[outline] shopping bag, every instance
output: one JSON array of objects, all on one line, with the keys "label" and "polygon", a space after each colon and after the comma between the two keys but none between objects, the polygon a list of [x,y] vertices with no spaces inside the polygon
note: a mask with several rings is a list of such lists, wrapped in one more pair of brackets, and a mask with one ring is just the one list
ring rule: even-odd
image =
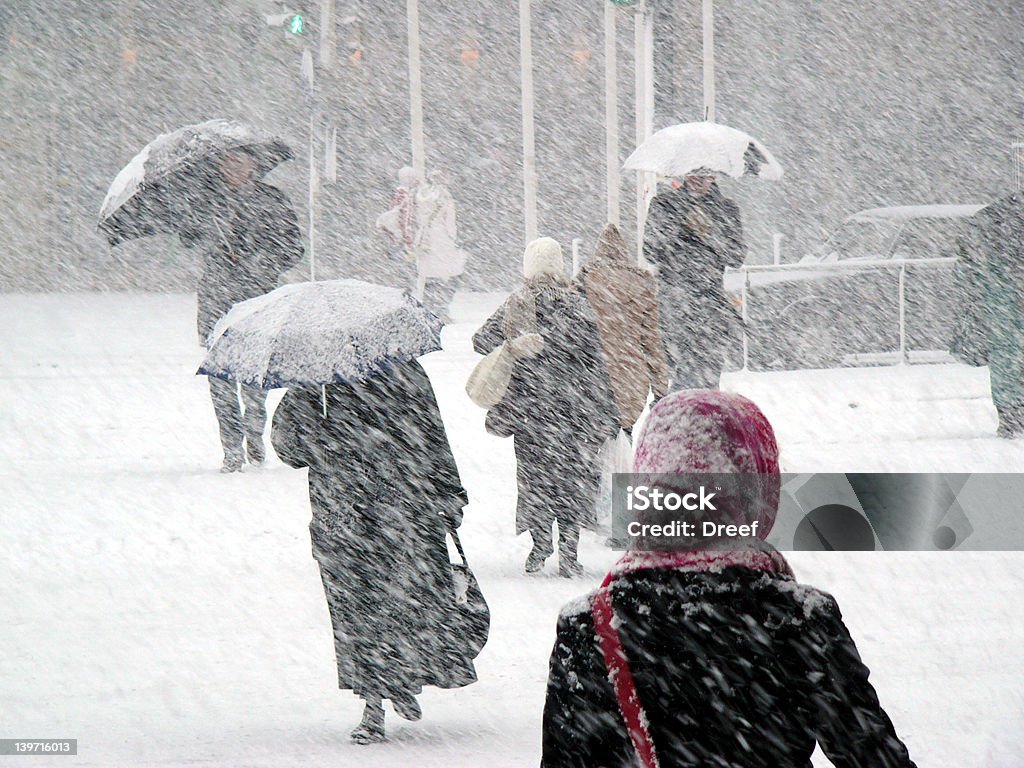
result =
[{"label": "shopping bag", "polygon": [[624,430],[620,429],[615,437],[608,439],[602,447],[599,453],[598,459],[601,470],[601,480],[596,501],[596,517],[599,529],[611,532],[612,516],[612,482],[614,474],[631,473],[633,464],[633,448],[629,437]]}]

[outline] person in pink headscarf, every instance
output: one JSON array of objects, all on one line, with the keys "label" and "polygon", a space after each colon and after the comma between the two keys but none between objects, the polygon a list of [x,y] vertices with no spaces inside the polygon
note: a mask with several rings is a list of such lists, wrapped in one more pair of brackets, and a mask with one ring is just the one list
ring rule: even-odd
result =
[{"label": "person in pink headscarf", "polygon": [[670,394],[655,406],[637,441],[634,472],[654,474],[667,488],[683,473],[739,474],[736,483],[722,483],[723,493],[702,519],[722,525],[749,525],[756,535],[730,537],[637,538],[596,591],[562,609],[551,660],[543,726],[543,768],[623,765],[656,766],[743,766],[747,768],[807,768],[816,743],[838,767],[912,768],[914,764],[881,706],[833,597],[817,589],[797,583],[785,558],[765,541],[775,520],[779,498],[778,446],[771,425],[756,405],[740,395],[712,390],[688,390]]}]

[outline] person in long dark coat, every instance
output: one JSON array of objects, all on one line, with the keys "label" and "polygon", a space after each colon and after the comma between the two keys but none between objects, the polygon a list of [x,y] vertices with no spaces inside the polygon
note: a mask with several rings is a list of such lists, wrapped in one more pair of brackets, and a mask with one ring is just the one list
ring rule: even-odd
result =
[{"label": "person in long dark coat", "polygon": [[351,736],[357,744],[384,740],[383,698],[390,699],[398,714],[413,721],[422,715],[415,697],[426,684],[444,688],[463,687],[477,680],[472,661],[460,649],[453,618],[455,588],[445,540],[446,526],[458,528],[467,499],[429,380],[419,363],[411,360],[363,383],[327,385],[325,417],[321,388],[288,390],[273,419],[272,442],[281,460],[295,468],[309,467],[309,492],[313,515],[310,527],[313,555],[319,565],[334,632],[339,688],[351,690],[365,700],[364,720]]},{"label": "person in long dark coat", "polygon": [[486,422],[489,432],[501,436],[514,436],[518,490],[516,533],[530,532],[534,543],[524,567],[529,574],[539,571],[554,549],[552,523],[558,523],[559,574],[570,578],[583,572],[576,555],[581,526],[594,524],[594,504],[601,477],[597,455],[604,441],[618,432],[618,416],[594,316],[586,300],[565,278],[560,244],[549,237],[530,242],[524,253],[524,286],[512,294],[473,337],[474,350],[486,355],[503,342],[537,332],[543,339],[543,349],[535,356],[517,360],[506,396],[489,411]]},{"label": "person in long dark coat", "polygon": [[[728,524],[757,524],[757,537],[722,539],[637,537],[598,590],[562,609],[551,660],[543,724],[543,768],[613,766],[807,768],[816,743],[838,768],[910,768],[914,765],[879,701],[834,598],[795,580],[785,558],[763,540],[775,520],[779,496],[778,451],[771,425],[753,402],[732,393],[689,390],[670,394],[655,406],[637,442],[635,472],[679,477],[679,473],[742,473],[715,498],[716,510],[704,510],[705,520]],[[645,514],[640,523],[665,523],[675,515]]]},{"label": "person in long dark coat", "polygon": [[736,204],[721,193],[712,174],[701,170],[687,176],[682,185],[660,192],[651,200],[645,224],[643,251],[645,257],[657,270],[660,319],[673,389],[718,387],[724,356],[735,343],[739,332],[739,318],[724,292],[723,275],[725,267],[740,267],[746,253],[739,210]]},{"label": "person in long dark coat", "polygon": [[[264,294],[275,288],[282,273],[296,264],[304,253],[296,213],[281,190],[255,179],[256,161],[243,149],[229,151],[220,160],[216,171],[206,181],[204,199],[192,201],[188,218],[181,230],[181,240],[188,246],[201,246],[204,251],[202,271],[197,288],[197,328],[201,345],[206,345],[216,323],[238,302]],[[263,434],[266,418],[266,391],[209,377],[209,385],[224,455],[223,472],[239,471],[246,456],[252,464],[261,464],[265,456]]]},{"label": "person in long dark coat", "polygon": [[952,350],[961,360],[973,365],[989,365],[992,397],[999,418],[998,433],[1000,437],[1013,438],[1024,436],[1024,194],[1014,193],[988,206],[974,216],[971,229],[961,241],[956,273],[956,303],[958,314]]}]

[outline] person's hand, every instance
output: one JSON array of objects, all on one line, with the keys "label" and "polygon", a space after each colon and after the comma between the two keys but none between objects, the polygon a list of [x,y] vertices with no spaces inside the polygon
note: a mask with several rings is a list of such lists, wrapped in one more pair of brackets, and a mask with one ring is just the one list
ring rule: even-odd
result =
[{"label": "person's hand", "polygon": [[539,333],[526,333],[508,342],[512,356],[517,360],[531,358],[539,354],[544,348],[544,339]]},{"label": "person's hand", "polygon": [[685,219],[685,224],[687,228],[702,240],[706,240],[710,237],[712,229],[712,220],[706,211],[702,208],[697,206],[693,206],[688,213]]}]

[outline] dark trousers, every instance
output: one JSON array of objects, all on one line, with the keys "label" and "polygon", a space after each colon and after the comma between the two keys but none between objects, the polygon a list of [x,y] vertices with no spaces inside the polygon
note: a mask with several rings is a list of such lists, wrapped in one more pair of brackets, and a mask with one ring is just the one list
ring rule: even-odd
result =
[{"label": "dark trousers", "polygon": [[[559,539],[558,544],[560,563],[576,562],[580,530],[580,524],[567,524],[557,523]],[[554,550],[552,525],[547,526],[534,524],[529,528],[533,542],[533,550],[547,558]]]},{"label": "dark trousers", "polygon": [[423,305],[445,322],[449,322],[449,306],[456,291],[456,279],[436,279],[430,278],[425,280],[423,301]]},{"label": "dark trousers", "polygon": [[[250,444],[262,440],[266,417],[266,408],[265,404],[267,393],[263,390],[226,381],[213,377],[208,377],[211,397],[218,422],[221,442],[226,457],[242,457],[243,438],[250,437]],[[239,388],[241,392],[241,403],[239,397]]]}]

